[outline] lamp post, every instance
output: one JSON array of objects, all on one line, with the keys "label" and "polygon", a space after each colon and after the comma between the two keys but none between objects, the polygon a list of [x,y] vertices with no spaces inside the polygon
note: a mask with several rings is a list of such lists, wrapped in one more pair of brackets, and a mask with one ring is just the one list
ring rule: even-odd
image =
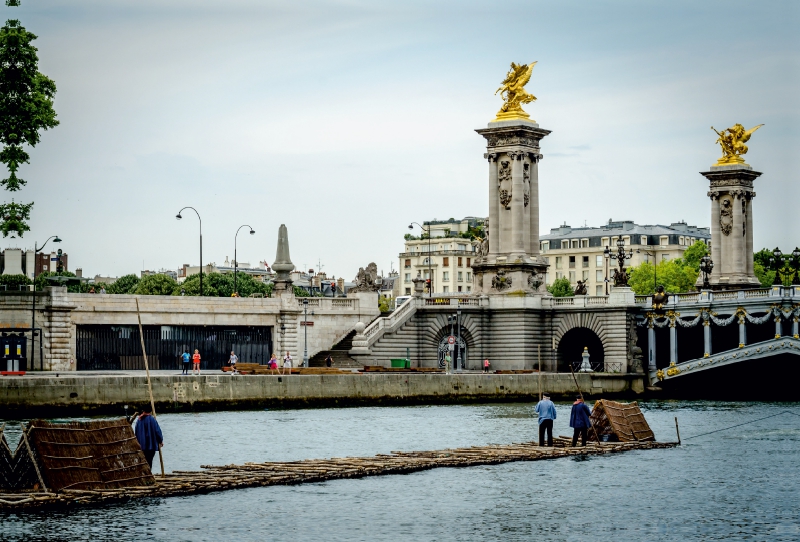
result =
[{"label": "lamp post", "polygon": [[[45,241],[40,248],[35,241],[33,273],[32,310],[31,337],[31,359],[35,351],[35,314],[36,298],[35,294],[36,264],[36,255],[45,247],[48,242],[52,239],[54,243],[60,243],[62,240],[57,236],[52,236]],[[43,370],[43,360],[40,354],[40,370]],[[33,368],[33,364],[31,361],[31,365]],[[41,344],[41,337],[40,342]]]},{"label": "lamp post", "polygon": [[708,276],[712,272],[714,265],[712,260],[709,255],[704,255],[701,259],[699,268],[703,275],[703,289],[710,290],[710,284]]},{"label": "lamp post", "polygon": [[250,228],[250,235],[256,234],[251,226],[247,225],[241,225],[237,230],[235,237],[234,275],[234,292],[238,295],[237,275],[238,271],[238,267],[237,244],[238,234],[242,227],[246,227]]},{"label": "lamp post", "polygon": [[792,286],[800,285],[800,248],[796,247],[791,254],[793,259],[793,263],[795,270],[792,282]]},{"label": "lamp post", "polygon": [[773,257],[770,258],[770,262],[774,264],[775,272],[775,278],[773,282],[773,286],[782,286],[781,275],[781,269],[783,266],[784,260],[782,251],[777,247],[773,251]]},{"label": "lamp post", "polygon": [[619,237],[616,243],[617,249],[617,254],[612,253],[611,257],[617,259],[618,263],[619,269],[615,270],[614,281],[615,286],[628,286],[628,276],[624,269],[625,260],[630,259],[633,253],[632,248],[626,252],[624,240]]},{"label": "lamp post", "polygon": [[605,260],[605,280],[604,278],[605,286],[605,295],[609,295],[608,285],[609,283],[609,276],[608,278],[609,270],[609,260],[611,255],[611,251],[607,245],[603,253]]},{"label": "lamp post", "polygon": [[[432,269],[431,254],[431,235],[430,226],[429,224],[427,229],[428,239],[428,255],[429,281],[429,297],[432,297],[433,283]],[[420,230],[426,231],[425,227],[420,224],[416,222],[412,222],[408,227],[412,231],[414,223],[422,229]]]},{"label": "lamp post", "polygon": [[646,250],[637,249],[637,254],[642,252],[648,256],[653,257],[654,261],[653,263],[654,269],[654,294],[657,289],[658,285],[657,284],[657,261],[655,248],[653,253]]},{"label": "lamp post", "polygon": [[463,371],[464,367],[463,350],[460,345],[461,341],[461,325],[460,320],[461,316],[460,301],[459,299],[457,309],[457,317],[456,315],[457,323],[458,337],[457,341],[458,351],[458,360],[457,365],[459,371]]},{"label": "lamp post", "polygon": [[304,321],[303,325],[304,331],[304,342],[303,363],[303,367],[308,367],[308,360],[307,339],[307,335],[308,323],[307,318],[308,298],[303,299],[304,315]]},{"label": "lamp post", "polygon": [[200,296],[203,297],[203,273],[202,240],[202,221],[198,211],[194,207],[188,206],[180,210],[176,217],[178,220],[182,219],[182,211],[186,209],[191,209],[197,214],[199,221],[199,229],[200,263],[199,271],[200,273],[200,283],[199,287],[200,291]]}]

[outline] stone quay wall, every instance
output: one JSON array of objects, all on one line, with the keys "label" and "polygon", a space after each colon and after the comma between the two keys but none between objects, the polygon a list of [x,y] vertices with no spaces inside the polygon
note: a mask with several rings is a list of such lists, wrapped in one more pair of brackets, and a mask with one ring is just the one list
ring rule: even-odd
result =
[{"label": "stone quay wall", "polygon": [[[540,383],[539,375],[451,374],[355,374],[349,375],[290,375],[284,376],[262,375],[232,376],[223,374],[195,376],[163,375],[151,377],[157,412],[205,410],[226,410],[271,407],[315,407],[505,401],[537,401]],[[95,414],[123,414],[125,405],[134,410],[150,402],[145,375],[85,375],[72,373],[67,375],[6,378],[0,379],[0,404],[6,415],[26,417]],[[642,375],[577,374],[578,382],[587,398],[618,396],[631,397],[645,392]],[[541,374],[541,388],[557,399],[568,400],[574,398],[576,388],[571,374]]]}]

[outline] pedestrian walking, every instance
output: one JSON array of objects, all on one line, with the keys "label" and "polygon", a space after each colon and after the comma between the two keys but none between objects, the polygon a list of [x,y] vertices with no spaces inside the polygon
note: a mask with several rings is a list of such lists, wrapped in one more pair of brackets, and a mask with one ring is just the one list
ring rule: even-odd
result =
[{"label": "pedestrian walking", "polygon": [[449,352],[445,354],[444,363],[445,367],[445,371],[446,373],[450,373],[450,366],[452,359],[449,353]]},{"label": "pedestrian walking", "polygon": [[288,374],[291,374],[292,366],[292,361],[293,361],[289,351],[286,351],[286,355],[283,359],[283,369],[282,374],[286,374],[285,373],[288,368]]},{"label": "pedestrian walking", "polygon": [[591,425],[591,419],[590,421],[591,412],[589,408],[584,402],[582,397],[578,395],[572,407],[569,426],[574,429],[572,441],[572,447],[576,446],[577,440],[579,435],[581,436],[582,446],[586,446],[588,430]]},{"label": "pedestrian walking", "polygon": [[230,357],[229,360],[231,371],[232,374],[238,374],[238,372],[236,369],[236,364],[238,361],[238,356],[236,356],[234,351],[231,351]]},{"label": "pedestrian walking", "polygon": [[195,371],[197,371],[197,375],[200,375],[200,369],[201,357],[199,353],[199,350],[195,349],[192,358],[193,365],[192,372],[193,376],[195,373]]},{"label": "pedestrian walking", "polygon": [[162,432],[158,423],[152,415],[152,410],[149,405],[143,408],[143,412],[137,420],[134,432],[137,440],[146,458],[148,465],[152,468],[153,459],[155,454],[163,445],[163,437]]},{"label": "pedestrian walking", "polygon": [[326,365],[328,368],[332,367],[333,362],[332,355],[330,354],[328,354],[325,360]]},{"label": "pedestrian walking", "polygon": [[489,373],[489,369],[490,363],[488,359],[485,359],[483,362],[483,372],[485,373]]},{"label": "pedestrian walking", "polygon": [[543,393],[543,399],[535,406],[535,411],[538,415],[539,431],[539,446],[543,447],[545,444],[545,433],[547,433],[547,445],[553,447],[553,423],[557,416],[555,407],[548,393]]},{"label": "pedestrian walking", "polygon": [[189,353],[188,349],[185,349],[183,354],[181,355],[182,363],[182,375],[186,375],[188,376],[190,368],[191,360],[191,356]]},{"label": "pedestrian walking", "polygon": [[273,353],[270,358],[268,362],[268,366],[271,372],[271,374],[274,374],[274,371],[277,370],[278,366],[278,362],[276,353]]}]

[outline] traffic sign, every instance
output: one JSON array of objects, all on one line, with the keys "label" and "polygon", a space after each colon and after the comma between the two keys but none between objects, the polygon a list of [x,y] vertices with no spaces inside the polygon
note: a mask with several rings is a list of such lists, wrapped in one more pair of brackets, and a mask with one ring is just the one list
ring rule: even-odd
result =
[{"label": "traffic sign", "polygon": [[453,336],[449,336],[448,340],[448,344],[453,345],[455,344],[455,337]]}]

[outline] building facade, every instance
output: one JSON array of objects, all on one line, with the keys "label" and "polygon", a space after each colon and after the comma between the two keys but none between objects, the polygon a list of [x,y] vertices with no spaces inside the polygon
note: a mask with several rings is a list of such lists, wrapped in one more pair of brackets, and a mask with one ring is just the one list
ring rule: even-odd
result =
[{"label": "building facade", "polygon": [[603,254],[607,246],[615,253],[617,240],[621,237],[626,246],[633,251],[632,258],[626,261],[626,266],[636,266],[643,262],[659,262],[681,257],[684,251],[698,240],[710,245],[710,229],[688,225],[684,222],[676,222],[669,225],[639,225],[631,221],[610,221],[601,227],[580,227],[576,228],[566,225],[551,229],[550,234],[541,237],[541,252],[549,266],[545,280],[548,286],[560,278],[567,277],[574,288],[578,280],[585,282],[588,295],[606,295],[607,278],[610,282],[613,265]]},{"label": "building facade", "polygon": [[483,218],[467,217],[460,220],[451,219],[444,221],[425,221],[422,235],[418,237],[406,233],[405,248],[399,255],[400,282],[396,290],[399,295],[413,295],[413,279],[419,276],[426,280],[430,278],[433,293],[472,292],[472,270],[478,243],[472,239],[472,233],[483,224]]},{"label": "building facade", "polygon": [[68,254],[63,252],[60,254],[56,251],[48,253],[40,253],[35,255],[33,250],[24,250],[17,248],[9,248],[0,253],[0,268],[2,268],[2,274],[8,275],[23,274],[32,280],[34,275],[34,269],[37,276],[44,272],[55,272],[59,264],[59,259],[64,271],[69,271],[68,260]]}]

